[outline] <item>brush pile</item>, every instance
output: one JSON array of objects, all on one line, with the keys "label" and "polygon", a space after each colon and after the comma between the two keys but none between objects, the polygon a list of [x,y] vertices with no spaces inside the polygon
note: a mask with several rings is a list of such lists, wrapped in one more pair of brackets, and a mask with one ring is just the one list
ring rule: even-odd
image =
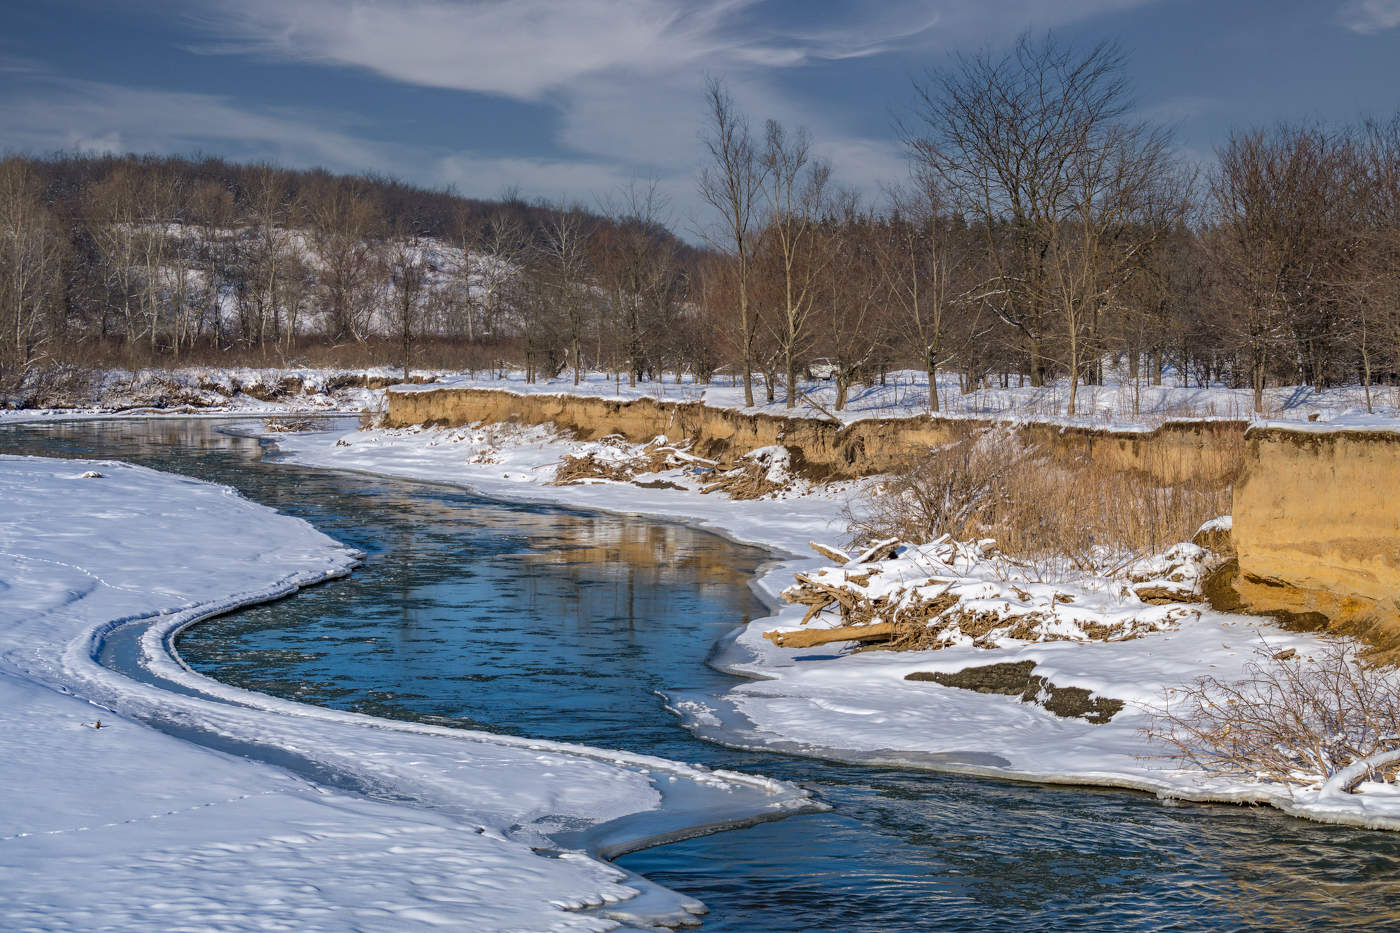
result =
[{"label": "brush pile", "polygon": [[267,418],[264,423],[265,430],[272,433],[295,433],[316,430],[319,425],[316,420],[308,418],[284,417]]},{"label": "brush pile", "polygon": [[793,488],[796,479],[792,470],[791,453],[785,446],[775,445],[755,449],[743,455],[736,465],[716,468],[716,477],[701,488],[702,493],[722,492],[735,500],[752,500],[774,495]]},{"label": "brush pile", "polygon": [[669,470],[690,468],[698,465],[706,470],[715,468],[714,462],[700,458],[688,452],[689,443],[673,446],[663,434],[639,449],[620,435],[609,435],[589,445],[587,449],[578,455],[566,455],[557,467],[553,484],[559,486],[599,481],[630,482],[647,475],[662,473]]},{"label": "brush pile", "polygon": [[945,536],[927,545],[906,546],[893,539],[882,540],[854,557],[832,547],[813,544],[814,549],[835,564],[795,577],[795,583],[780,594],[785,601],[808,608],[793,628],[765,632],[765,637],[781,647],[799,648],[842,641],[909,651],[961,645],[994,648],[1010,641],[1123,641],[1171,628],[1198,616],[1199,610],[1179,603],[1150,605],[1120,580],[1089,576],[1053,584],[1034,580],[997,550],[993,541],[959,542]]}]

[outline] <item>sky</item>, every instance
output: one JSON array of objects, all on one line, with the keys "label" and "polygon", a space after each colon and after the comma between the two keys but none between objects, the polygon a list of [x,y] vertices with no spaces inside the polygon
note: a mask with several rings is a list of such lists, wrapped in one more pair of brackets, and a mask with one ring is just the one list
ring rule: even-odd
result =
[{"label": "sky", "polygon": [[961,54],[1003,50],[1026,30],[1083,46],[1111,39],[1125,50],[1138,115],[1173,126],[1182,156],[1207,165],[1230,130],[1288,120],[1343,124],[1400,111],[1400,0],[520,0],[0,0],[0,151],[43,154],[58,150],[203,154],[385,176],[489,199],[508,192],[599,207],[632,183],[654,181],[667,201],[672,225],[684,231],[707,223],[696,191],[706,78],[720,78],[756,128],[769,118],[810,131],[815,150],[833,164],[833,180],[873,198],[909,173],[895,124],[913,114],[915,83]]}]

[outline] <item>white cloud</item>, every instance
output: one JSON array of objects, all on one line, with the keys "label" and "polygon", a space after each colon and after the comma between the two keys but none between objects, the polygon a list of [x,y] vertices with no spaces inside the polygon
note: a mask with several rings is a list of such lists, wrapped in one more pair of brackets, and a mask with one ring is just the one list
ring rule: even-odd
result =
[{"label": "white cloud", "polygon": [[[966,0],[930,5],[907,1],[875,14],[862,4],[825,30],[809,32],[781,30],[763,22],[759,0],[412,0],[206,0],[211,4],[200,19],[215,39],[195,51],[254,52],[295,61],[364,68],[397,81],[530,100],[571,87],[578,79],[612,72],[651,77],[686,71],[792,67],[813,61],[861,57],[887,50],[929,31],[943,16],[941,7],[983,8]],[[1078,0],[1082,4],[1111,7],[1145,0]]]},{"label": "white cloud", "polygon": [[807,22],[777,21],[760,0],[200,0],[193,14],[209,40],[194,51],[260,56],[305,64],[363,69],[407,85],[443,88],[547,105],[557,151],[485,155],[469,151],[451,153],[402,140],[391,144],[369,140],[367,127],[334,113],[245,108],[229,97],[36,77],[0,100],[0,118],[9,145],[39,151],[63,146],[100,151],[188,152],[203,148],[242,158],[270,158],[292,165],[322,164],[343,171],[375,170],[429,184],[452,184],[465,193],[489,197],[515,184],[528,196],[584,199],[616,190],[634,177],[658,178],[681,219],[693,212],[705,75],[724,76],[745,113],[809,128],[818,152],[833,162],[838,182],[875,193],[880,183],[906,177],[897,143],[852,131],[845,113],[813,105],[784,88],[801,78],[800,66],[873,56],[901,49],[933,49],[1001,42],[1026,28],[1045,28],[1154,1],[1136,0],[892,0],[821,7]]},{"label": "white cloud", "polygon": [[1343,26],[1357,33],[1370,34],[1400,27],[1400,0],[1347,0],[1338,13],[1339,19]]}]

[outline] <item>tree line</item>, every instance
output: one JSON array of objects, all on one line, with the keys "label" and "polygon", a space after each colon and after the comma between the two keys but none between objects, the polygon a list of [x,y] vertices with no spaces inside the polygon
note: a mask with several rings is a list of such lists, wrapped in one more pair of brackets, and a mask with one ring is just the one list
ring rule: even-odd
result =
[{"label": "tree line", "polygon": [[1253,388],[1258,410],[1267,384],[1376,386],[1400,381],[1400,116],[1344,128],[1291,124],[1233,130],[1204,169],[1181,159],[1168,129],[1134,117],[1123,55],[1112,43],[1082,49],[1026,35],[1010,51],[963,56],[916,82],[916,103],[898,125],[911,171],[873,200],[842,186],[805,131],[770,121],[753,126],[718,79],[707,85],[698,188],[704,246],[690,246],[667,229],[672,219],[654,184],[633,184],[593,207],[472,200],[375,177],[347,177],[204,159],[14,155],[0,164],[0,389],[64,361],[176,362],[202,353],[291,363],[310,347],[369,348],[407,369],[427,343],[464,368],[522,366],[530,379],[603,368],[632,383],[669,372],[707,381],[722,373],[743,382],[747,401],[798,403],[804,377],[814,372],[834,379],[839,409],[854,385],[900,366],[927,372],[930,409],[941,407],[938,375],[953,376],[959,389],[1068,381],[1068,414],[1075,414],[1077,387],[1116,378],[1141,387],[1168,379]]}]

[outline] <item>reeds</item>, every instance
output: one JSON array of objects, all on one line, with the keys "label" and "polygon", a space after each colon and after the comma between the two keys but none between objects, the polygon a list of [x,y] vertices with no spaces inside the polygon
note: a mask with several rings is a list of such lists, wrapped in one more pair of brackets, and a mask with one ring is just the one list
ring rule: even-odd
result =
[{"label": "reeds", "polygon": [[[1053,580],[1071,572],[1112,572],[1141,557],[1160,552],[1190,537],[1204,521],[1230,512],[1234,470],[1203,463],[1199,478],[1175,483],[1156,482],[1147,471],[1118,469],[1086,453],[1047,452],[1020,439],[1014,429],[992,429],[932,450],[872,489],[870,496],[846,509],[852,536],[857,542],[893,538],[922,544],[946,534],[964,542],[992,538],[1003,555],[1037,570],[1042,580]],[[1200,457],[1233,459],[1235,452],[1203,450]]]}]

